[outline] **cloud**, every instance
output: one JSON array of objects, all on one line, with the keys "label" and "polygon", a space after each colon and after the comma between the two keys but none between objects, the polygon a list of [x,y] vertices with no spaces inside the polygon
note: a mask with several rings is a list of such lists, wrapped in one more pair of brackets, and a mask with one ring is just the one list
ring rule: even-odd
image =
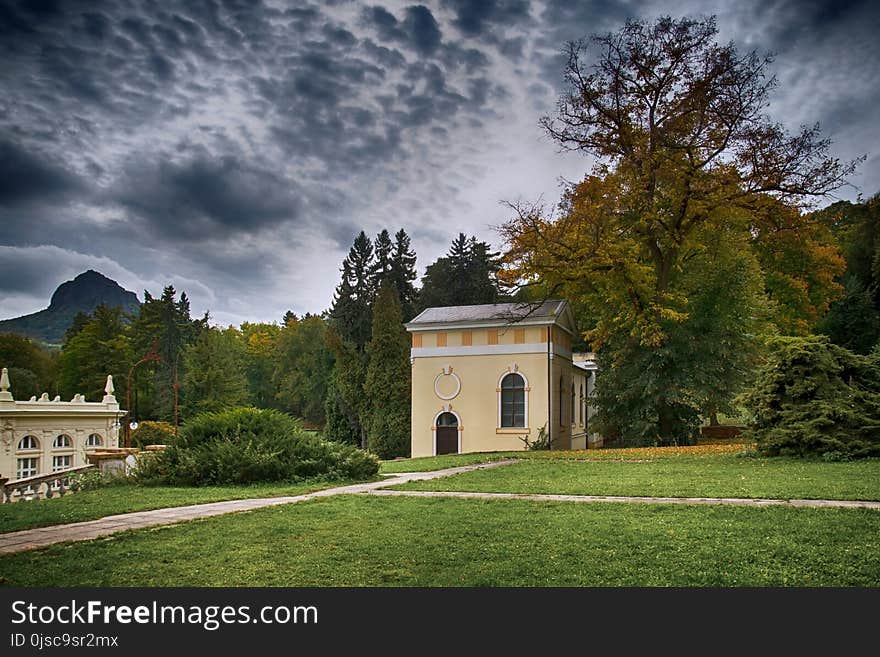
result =
[{"label": "cloud", "polygon": [[[880,131],[870,111],[880,103],[876,3],[773,0],[739,3],[682,1],[678,4],[550,0],[462,0],[280,3],[215,1],[161,4],[139,0],[98,0],[83,4],[0,1],[0,87],[0,240],[13,273],[20,262],[22,290],[5,294],[4,304],[48,292],[82,267],[130,277],[127,288],[159,290],[168,280],[192,294],[194,308],[224,319],[277,319],[284,310],[319,312],[330,304],[340,261],[357,232],[403,227],[412,235],[422,268],[447,250],[449,241],[459,230],[496,243],[490,227],[505,219],[499,199],[557,197],[557,177],[576,179],[589,167],[586,158],[559,154],[537,125],[539,115],[552,111],[561,85],[564,62],[558,52],[566,40],[616,29],[628,16],[717,13],[722,40],[732,39],[743,48],[776,49],[780,88],[773,115],[793,123],[820,120],[842,158],[877,149]],[[867,194],[880,189],[880,172],[868,165],[858,182]],[[55,251],[58,270],[45,249]]]},{"label": "cloud", "polygon": [[526,0],[442,0],[442,5],[453,9],[455,13],[454,25],[464,34],[470,37],[479,36],[490,30],[496,25],[509,25],[527,21],[530,17],[530,2]]},{"label": "cloud", "polygon": [[404,19],[400,20],[392,13],[383,7],[378,5],[363,9],[362,21],[375,30],[380,40],[387,42],[396,42],[407,46],[422,55],[429,55],[435,52],[441,44],[442,34],[438,24],[432,12],[425,5],[412,5],[406,8]]},{"label": "cloud", "polygon": [[297,220],[301,211],[301,203],[295,192],[295,186],[269,169],[260,167],[231,155],[213,158],[200,154],[190,159],[179,162],[163,159],[153,163],[135,163],[113,188],[112,196],[116,201],[166,235],[188,239],[201,239],[244,232],[255,232],[287,220]]},{"label": "cloud", "polygon": [[10,208],[33,202],[43,202],[67,198],[86,189],[85,184],[74,174],[61,165],[52,162],[44,155],[32,152],[9,140],[3,139],[0,134],[0,207]]}]

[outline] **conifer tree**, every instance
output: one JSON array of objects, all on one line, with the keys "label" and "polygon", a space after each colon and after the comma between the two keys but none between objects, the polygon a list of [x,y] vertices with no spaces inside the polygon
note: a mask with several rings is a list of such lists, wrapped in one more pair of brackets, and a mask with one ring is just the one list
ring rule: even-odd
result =
[{"label": "conifer tree", "polygon": [[374,242],[374,260],[371,270],[371,285],[374,293],[380,286],[382,281],[390,276],[392,268],[392,253],[393,245],[389,233],[387,229],[383,229],[377,236]]},{"label": "conifer tree", "polygon": [[362,230],[355,240],[342,266],[342,279],[337,287],[330,315],[333,325],[343,340],[353,342],[361,352],[370,338],[370,308],[372,303],[373,291],[372,285],[373,245]]},{"label": "conifer tree", "polygon": [[373,338],[368,347],[369,360],[364,387],[365,398],[369,400],[370,407],[366,415],[367,423],[368,448],[381,458],[391,458],[410,455],[411,402],[410,397],[411,366],[409,360],[409,343],[403,324],[400,303],[393,285],[386,281],[380,288],[374,307],[372,327]]},{"label": "conifer tree", "polygon": [[416,271],[416,253],[411,247],[411,240],[403,228],[396,233],[392,253],[390,279],[397,291],[401,306],[404,321],[408,321],[414,317],[417,292],[413,284],[417,276]]},{"label": "conifer tree", "polygon": [[419,297],[419,307],[423,309],[429,307],[496,303],[505,298],[497,274],[500,269],[500,258],[498,253],[492,251],[487,243],[479,241],[473,235],[469,238],[462,232],[453,241],[448,254],[429,265],[423,278],[423,285]]}]

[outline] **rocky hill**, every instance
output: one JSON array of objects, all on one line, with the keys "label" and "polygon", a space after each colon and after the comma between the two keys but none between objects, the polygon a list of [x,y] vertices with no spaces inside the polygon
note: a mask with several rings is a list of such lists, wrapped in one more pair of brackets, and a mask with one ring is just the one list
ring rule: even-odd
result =
[{"label": "rocky hill", "polygon": [[124,289],[116,282],[93,270],[89,270],[76,276],[73,280],[62,283],[53,294],[48,308],[28,315],[0,321],[0,333],[17,333],[48,344],[60,344],[63,340],[65,332],[78,312],[91,313],[98,305],[119,306],[127,313],[136,313],[140,303],[135,293]]}]

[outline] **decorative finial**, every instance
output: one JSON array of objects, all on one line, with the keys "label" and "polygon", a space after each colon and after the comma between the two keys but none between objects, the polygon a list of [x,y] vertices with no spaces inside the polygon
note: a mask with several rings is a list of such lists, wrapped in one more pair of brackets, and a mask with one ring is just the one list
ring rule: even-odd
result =
[{"label": "decorative finial", "polygon": [[7,368],[3,367],[0,376],[0,401],[13,401],[13,396],[9,391],[10,383]]},{"label": "decorative finial", "polygon": [[105,387],[105,395],[101,403],[108,404],[116,404],[117,401],[113,393],[115,389],[113,382],[112,375],[108,375]]}]

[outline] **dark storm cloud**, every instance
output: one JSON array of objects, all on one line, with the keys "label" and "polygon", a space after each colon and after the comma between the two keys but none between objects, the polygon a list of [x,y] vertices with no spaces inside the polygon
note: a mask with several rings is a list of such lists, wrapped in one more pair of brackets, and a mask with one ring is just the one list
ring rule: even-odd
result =
[{"label": "dark storm cloud", "polygon": [[0,208],[11,208],[26,203],[55,201],[66,198],[85,190],[85,186],[81,180],[60,164],[50,161],[47,157],[28,151],[17,144],[0,136]]},{"label": "dark storm cloud", "polygon": [[497,24],[506,26],[526,21],[530,16],[530,0],[442,0],[441,4],[454,10],[455,16],[453,23],[463,34],[470,37],[479,36]]},{"label": "dark storm cloud", "polygon": [[149,164],[137,163],[131,166],[121,181],[113,187],[114,200],[148,222],[149,226],[168,236],[196,239],[227,234],[256,232],[285,220],[296,220],[300,214],[301,202],[294,194],[294,186],[273,172],[231,156],[212,158],[200,153],[193,158],[179,163],[163,160]]},{"label": "dark storm cloud", "polygon": [[[421,248],[444,252],[450,234],[489,223],[478,197],[493,205],[513,187],[547,175],[555,191],[552,152],[535,158],[538,115],[551,111],[560,87],[564,61],[558,52],[567,40],[617,29],[628,16],[651,18],[667,11],[659,0],[638,4],[620,0],[417,0],[396,4],[342,2],[205,0],[189,3],[157,3],[146,0],[96,0],[88,4],[0,0],[0,246],[11,263],[33,256],[27,271],[72,277],[77,267],[113,268],[99,259],[113,257],[150,282],[172,276],[213,304],[219,299],[247,298],[256,285],[275,293],[295,280],[311,297],[300,311],[326,308],[336,276],[337,262],[361,228],[374,232],[379,222],[405,226]],[[778,107],[782,119],[803,112],[833,135],[844,132],[864,151],[877,145],[872,111],[878,104],[876,12],[870,3],[779,0],[733,4],[713,0],[717,7],[677,5],[681,13],[716,13],[742,49],[777,50],[781,87],[799,89]],[[304,279],[296,268],[313,256],[316,239],[327,252],[309,268],[328,262],[325,281],[311,271]]]},{"label": "dark storm cloud", "polygon": [[364,23],[374,28],[380,40],[387,42],[394,42],[405,44],[422,55],[429,55],[436,51],[442,41],[442,35],[439,26],[430,9],[423,5],[413,5],[406,8],[404,20],[400,20],[392,13],[383,7],[378,5],[363,9],[362,15]]}]

